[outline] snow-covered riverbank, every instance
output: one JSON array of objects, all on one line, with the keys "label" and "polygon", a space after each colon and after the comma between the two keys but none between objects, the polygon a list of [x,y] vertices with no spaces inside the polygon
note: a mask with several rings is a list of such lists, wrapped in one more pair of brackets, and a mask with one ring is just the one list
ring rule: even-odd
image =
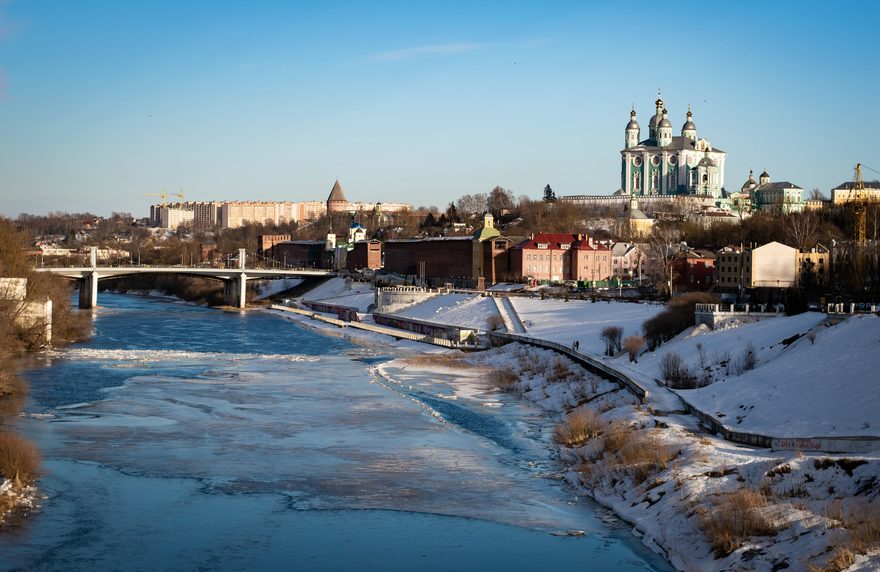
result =
[{"label": "snow-covered riverbank", "polygon": [[[660,415],[627,393],[552,352],[514,345],[466,357],[437,357],[432,369],[446,360],[454,367],[491,368],[485,382],[500,384],[567,418],[584,416],[594,420],[591,436],[559,447],[568,480],[633,524],[635,533],[679,569],[794,570],[864,570],[880,568],[880,453],[840,455],[759,449],[737,445],[709,435],[691,415]],[[873,381],[878,366],[877,351],[863,357],[856,348],[877,341],[877,316],[868,316],[826,329],[821,315],[809,314],[710,331],[701,329],[686,333],[632,364],[624,354],[607,363],[655,387],[663,355],[677,351],[691,367],[711,370],[715,383],[700,390],[678,391],[683,397],[745,429],[760,430],[779,436],[876,435],[880,428]],[[578,339],[582,351],[598,356],[603,348],[598,333],[607,325],[622,326],[626,335],[637,334],[641,323],[662,308],[635,304],[518,300],[514,304],[530,336],[568,344]],[[475,300],[434,298],[422,308],[413,305],[407,312],[443,323],[487,318],[483,312],[461,310],[480,303]],[[752,349],[758,364],[748,371],[737,371],[731,359]]]}]

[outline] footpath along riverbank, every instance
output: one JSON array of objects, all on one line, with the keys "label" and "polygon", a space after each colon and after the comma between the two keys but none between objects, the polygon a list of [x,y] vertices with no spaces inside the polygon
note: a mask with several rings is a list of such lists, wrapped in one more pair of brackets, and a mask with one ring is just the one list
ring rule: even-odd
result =
[{"label": "footpath along riverbank", "polygon": [[[585,370],[559,353],[515,344],[474,354],[450,353],[423,345],[432,356],[388,363],[379,369],[391,379],[413,374],[450,375],[464,368],[478,368],[487,383],[504,387],[560,415],[559,457],[566,480],[632,524],[634,533],[679,569],[779,570],[783,569],[866,570],[880,566],[880,558],[871,532],[877,508],[877,483],[880,479],[880,460],[876,454],[843,455],[807,454],[797,451],[775,451],[738,445],[710,435],[695,417],[668,405],[656,408],[640,402],[636,396]],[[342,331],[334,325],[300,316],[295,319],[327,331]],[[390,339],[345,327],[346,337]],[[449,323],[440,312],[435,315],[438,322]]]}]

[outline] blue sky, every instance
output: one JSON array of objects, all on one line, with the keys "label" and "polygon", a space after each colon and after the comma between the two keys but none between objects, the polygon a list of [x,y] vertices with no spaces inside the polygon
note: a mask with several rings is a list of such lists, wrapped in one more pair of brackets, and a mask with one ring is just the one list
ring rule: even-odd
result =
[{"label": "blue sky", "polygon": [[751,169],[824,192],[850,177],[856,161],[880,169],[874,135],[878,132],[876,43],[872,38],[880,13],[875,3],[749,2],[627,2],[301,2],[0,0],[0,190],[3,216],[54,211],[128,212],[145,217],[152,199],[143,194],[182,190],[188,200],[324,200],[338,176],[350,200],[404,201],[441,207],[465,193],[488,192],[497,184],[537,199],[548,182],[558,194],[608,194],[619,188],[619,153],[632,102],[645,132],[660,87],[677,135],[689,102],[700,135],[728,153],[725,187],[738,189]]}]

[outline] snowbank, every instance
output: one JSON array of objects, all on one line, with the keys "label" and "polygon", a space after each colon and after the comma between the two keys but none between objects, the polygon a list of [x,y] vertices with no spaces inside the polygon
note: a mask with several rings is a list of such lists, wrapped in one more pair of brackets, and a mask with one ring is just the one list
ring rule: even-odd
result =
[{"label": "snowbank", "polygon": [[415,305],[396,312],[396,315],[450,325],[457,325],[467,328],[483,330],[487,330],[487,321],[493,316],[499,316],[495,303],[491,298],[473,294],[462,294],[456,293],[437,296]]}]

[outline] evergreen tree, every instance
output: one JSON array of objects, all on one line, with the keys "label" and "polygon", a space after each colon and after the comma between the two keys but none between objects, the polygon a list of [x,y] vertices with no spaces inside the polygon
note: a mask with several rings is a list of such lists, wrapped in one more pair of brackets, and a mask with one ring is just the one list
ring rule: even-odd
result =
[{"label": "evergreen tree", "polygon": [[543,193],[543,201],[551,203],[556,201],[556,195],[549,184],[545,186]]}]

